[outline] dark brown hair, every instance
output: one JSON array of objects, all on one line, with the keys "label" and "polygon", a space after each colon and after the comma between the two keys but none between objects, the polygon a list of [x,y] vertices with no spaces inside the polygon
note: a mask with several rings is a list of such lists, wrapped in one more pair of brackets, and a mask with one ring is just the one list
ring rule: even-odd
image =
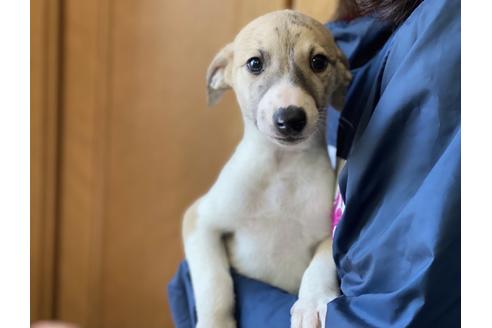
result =
[{"label": "dark brown hair", "polygon": [[[403,22],[423,0],[339,0],[339,10],[344,11],[350,10],[352,16],[370,15],[385,20],[390,21],[397,25]],[[339,16],[347,15],[347,13],[345,12]]]}]

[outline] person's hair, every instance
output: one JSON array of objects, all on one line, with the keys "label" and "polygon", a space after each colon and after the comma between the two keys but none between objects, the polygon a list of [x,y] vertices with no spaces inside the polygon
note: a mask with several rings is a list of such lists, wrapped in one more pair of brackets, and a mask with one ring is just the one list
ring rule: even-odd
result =
[{"label": "person's hair", "polygon": [[422,1],[423,0],[339,0],[341,9],[345,8],[346,11],[350,7],[353,16],[370,15],[385,20],[393,22],[397,25],[403,22]]}]

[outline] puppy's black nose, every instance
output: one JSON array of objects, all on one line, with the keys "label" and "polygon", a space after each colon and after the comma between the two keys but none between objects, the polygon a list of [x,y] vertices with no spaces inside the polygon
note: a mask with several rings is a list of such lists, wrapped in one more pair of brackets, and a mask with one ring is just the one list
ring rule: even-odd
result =
[{"label": "puppy's black nose", "polygon": [[273,115],[273,122],[278,131],[285,136],[290,137],[294,136],[299,135],[306,125],[307,121],[306,113],[302,107],[293,106],[289,106],[286,108],[279,108]]}]

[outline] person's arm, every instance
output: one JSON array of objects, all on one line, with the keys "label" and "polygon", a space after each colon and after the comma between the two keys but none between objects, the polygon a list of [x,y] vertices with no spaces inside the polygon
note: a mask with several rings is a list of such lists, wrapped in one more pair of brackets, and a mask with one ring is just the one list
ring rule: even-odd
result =
[{"label": "person's arm", "polygon": [[[269,327],[270,328],[284,328],[290,326],[290,309],[297,299],[297,297],[281,290],[256,280],[245,277],[232,272],[236,304],[235,315],[238,327],[247,328]],[[177,273],[168,286],[168,299],[176,328],[194,328],[196,324],[195,300],[194,298],[188,266],[186,262],[182,262]]]},{"label": "person's arm", "polygon": [[460,6],[458,0],[451,0],[446,2],[424,1],[376,54],[364,62],[364,54],[375,48],[363,47],[351,52],[361,44],[353,44],[347,34],[358,24],[335,24],[334,29],[340,45],[346,50],[353,66],[354,81],[349,91],[348,101],[342,116],[340,133],[346,133],[341,151],[348,159],[341,177],[340,186],[346,202],[345,213],[335,233],[334,252],[341,283],[342,296],[329,303],[326,327],[458,327],[460,312],[460,105]]}]

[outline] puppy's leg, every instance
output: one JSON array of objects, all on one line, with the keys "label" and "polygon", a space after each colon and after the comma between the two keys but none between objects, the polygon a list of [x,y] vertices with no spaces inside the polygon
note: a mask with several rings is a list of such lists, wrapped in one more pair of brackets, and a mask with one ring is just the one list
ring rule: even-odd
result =
[{"label": "puppy's leg", "polygon": [[233,284],[229,269],[229,265],[225,248],[222,239],[222,232],[209,226],[203,222],[198,223],[197,210],[198,201],[186,212],[183,223],[183,234],[185,250],[185,254],[189,265],[195,300],[198,320],[197,327],[202,328],[234,328],[236,325],[233,315],[234,303]]},{"label": "puppy's leg", "polygon": [[330,238],[320,243],[311,262],[305,272],[302,279],[299,294],[299,298],[295,304],[291,307],[291,328],[308,328],[325,327],[325,322],[327,307],[327,303],[337,297],[339,293],[338,283],[335,264],[332,255],[332,240]]}]

